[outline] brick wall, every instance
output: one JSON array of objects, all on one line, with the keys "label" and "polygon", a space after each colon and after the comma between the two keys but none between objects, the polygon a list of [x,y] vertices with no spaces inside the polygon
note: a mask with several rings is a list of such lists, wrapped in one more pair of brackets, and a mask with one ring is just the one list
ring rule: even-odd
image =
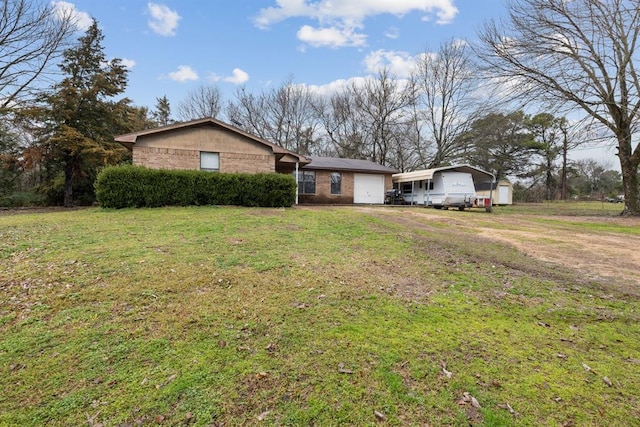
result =
[{"label": "brick wall", "polygon": [[354,175],[353,172],[347,172],[341,171],[341,194],[331,194],[331,177],[332,171],[328,171],[316,170],[316,190],[315,194],[299,194],[299,203],[326,204],[353,204]]},{"label": "brick wall", "polygon": [[275,172],[275,157],[272,155],[265,155],[223,152],[224,153],[220,153],[220,172],[229,173],[266,173]]},{"label": "brick wall", "polygon": [[[200,167],[200,151],[196,150],[134,146],[132,155],[134,164],[156,169],[185,169],[198,170]],[[266,173],[275,172],[275,159],[273,155],[268,155],[222,152],[220,155],[220,172],[231,173]]]},{"label": "brick wall", "polygon": [[200,163],[200,156],[199,151],[193,150],[174,149],[168,148],[144,147],[138,147],[134,145],[132,155],[134,164],[156,169],[199,169]]}]

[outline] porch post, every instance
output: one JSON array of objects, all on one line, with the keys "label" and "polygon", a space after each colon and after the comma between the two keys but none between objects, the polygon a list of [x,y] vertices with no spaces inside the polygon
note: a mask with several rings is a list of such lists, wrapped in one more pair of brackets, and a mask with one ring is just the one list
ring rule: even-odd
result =
[{"label": "porch post", "polygon": [[495,186],[497,190],[497,182],[494,175],[492,173],[491,175],[491,179],[489,197],[489,207],[484,209],[488,212],[493,212],[493,192],[494,186]]},{"label": "porch post", "polygon": [[295,204],[298,205],[298,196],[299,190],[298,192],[299,184],[299,175],[298,177],[299,171],[299,162],[296,162],[295,167],[295,171],[296,189]]},{"label": "porch post", "polygon": [[412,195],[411,204],[413,207],[414,203],[414,197],[417,197],[415,193],[415,181],[412,180]]}]

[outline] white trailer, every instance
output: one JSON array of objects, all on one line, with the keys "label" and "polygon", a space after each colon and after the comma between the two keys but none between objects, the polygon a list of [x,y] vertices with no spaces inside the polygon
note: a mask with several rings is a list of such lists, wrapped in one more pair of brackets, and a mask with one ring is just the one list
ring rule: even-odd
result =
[{"label": "white trailer", "polygon": [[483,207],[490,211],[491,205],[491,194],[487,197],[478,197],[475,190],[475,182],[494,182],[495,180],[492,174],[469,165],[458,165],[396,174],[392,176],[393,183],[402,193],[403,200],[407,204],[422,205],[437,208],[457,208],[461,210],[473,207]]}]

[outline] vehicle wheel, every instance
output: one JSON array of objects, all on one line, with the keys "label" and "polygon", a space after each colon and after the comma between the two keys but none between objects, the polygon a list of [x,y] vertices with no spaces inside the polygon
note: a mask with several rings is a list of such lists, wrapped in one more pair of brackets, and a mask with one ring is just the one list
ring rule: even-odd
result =
[{"label": "vehicle wheel", "polygon": [[463,206],[459,206],[458,209],[460,211],[464,211],[465,209],[465,207]]}]

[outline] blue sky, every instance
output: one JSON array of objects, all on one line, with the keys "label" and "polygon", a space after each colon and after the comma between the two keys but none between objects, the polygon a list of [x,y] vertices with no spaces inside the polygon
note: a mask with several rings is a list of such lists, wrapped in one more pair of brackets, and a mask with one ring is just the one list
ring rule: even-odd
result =
[{"label": "blue sky", "polygon": [[71,8],[77,13],[81,24],[93,17],[98,21],[105,37],[104,44],[107,56],[123,58],[130,67],[130,79],[127,94],[136,105],[154,106],[156,98],[166,94],[173,105],[179,102],[188,91],[204,83],[215,83],[229,100],[238,87],[259,91],[272,85],[279,85],[291,76],[295,82],[322,87],[338,81],[375,73],[377,67],[387,63],[400,76],[407,71],[410,58],[426,50],[436,50],[441,42],[453,38],[475,39],[475,30],[486,19],[499,16],[503,11],[502,0],[219,0],[212,1],[77,0],[52,2],[58,7]]},{"label": "blue sky", "polygon": [[[203,84],[214,84],[222,91],[225,101],[232,100],[234,92],[240,88],[256,93],[279,85],[290,78],[296,83],[309,85],[321,92],[329,90],[347,80],[373,74],[385,64],[399,77],[406,77],[412,57],[420,53],[437,50],[441,42],[456,38],[476,40],[476,31],[487,19],[498,19],[505,13],[504,0],[156,0],[77,0],[71,1],[53,0],[54,7],[71,10],[76,14],[80,28],[89,24],[92,17],[98,21],[105,37],[104,45],[107,56],[121,58],[130,69],[127,95],[135,105],[153,108],[158,97],[167,96],[174,112],[178,104],[188,92]],[[617,168],[617,162],[612,149],[574,151],[574,158],[593,157],[609,161]]]}]

